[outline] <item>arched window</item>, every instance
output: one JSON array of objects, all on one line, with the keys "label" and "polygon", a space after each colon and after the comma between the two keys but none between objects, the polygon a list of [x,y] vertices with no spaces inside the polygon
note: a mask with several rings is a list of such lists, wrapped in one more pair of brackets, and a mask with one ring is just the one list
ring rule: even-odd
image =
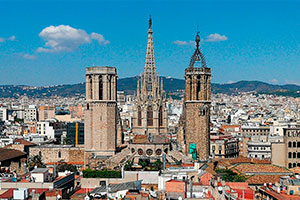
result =
[{"label": "arched window", "polygon": [[288,154],[288,158],[291,158],[292,157],[292,153],[290,151]]},{"label": "arched window", "polygon": [[297,153],[297,158],[300,158],[300,152]]},{"label": "arched window", "polygon": [[141,109],[142,108],[138,107],[138,126],[141,126],[142,124],[142,118]]},{"label": "arched window", "polygon": [[297,143],[297,147],[300,147],[300,142],[298,141]]},{"label": "arched window", "polygon": [[89,86],[90,85],[89,92],[89,96],[92,100],[93,98],[93,85],[92,78],[93,77],[89,76],[89,84],[90,82]]},{"label": "arched window", "polygon": [[296,152],[293,152],[293,158],[296,158]]},{"label": "arched window", "polygon": [[296,147],[296,142],[293,142],[293,147]]},{"label": "arched window", "polygon": [[103,89],[102,76],[99,76],[99,100],[103,100]]},{"label": "arched window", "polygon": [[296,167],[296,163],[293,163],[293,167]]},{"label": "arched window", "polygon": [[288,168],[292,168],[292,164],[290,162],[288,165]]},{"label": "arched window", "polygon": [[147,109],[147,126],[153,126],[153,111],[152,106],[149,106]]},{"label": "arched window", "polygon": [[197,77],[197,83],[196,96],[196,100],[199,100],[200,98],[200,93],[201,83],[201,79],[199,78],[201,78],[199,74]]},{"label": "arched window", "polygon": [[58,154],[58,158],[61,158],[61,152],[59,150]]},{"label": "arched window", "polygon": [[292,143],[290,142],[288,142],[288,147],[292,147]]},{"label": "arched window", "polygon": [[159,126],[163,126],[163,115],[162,106],[160,106],[159,111]]}]

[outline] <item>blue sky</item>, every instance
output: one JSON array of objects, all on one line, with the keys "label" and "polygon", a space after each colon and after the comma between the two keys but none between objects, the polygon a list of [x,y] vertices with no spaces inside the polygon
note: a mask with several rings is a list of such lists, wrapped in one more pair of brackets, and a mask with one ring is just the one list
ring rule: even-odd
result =
[{"label": "blue sky", "polygon": [[116,66],[120,78],[138,75],[143,71],[147,38],[148,18],[151,13],[153,21],[154,41],[157,71],[162,75],[180,78],[184,78],[184,69],[188,66],[190,58],[194,50],[193,43],[198,25],[202,41],[201,48],[207,60],[208,66],[212,68],[213,82],[224,83],[242,80],[257,80],[279,84],[293,83],[300,84],[300,1],[246,1],[114,1],[73,1],[69,0],[61,1],[0,1],[0,84],[48,85],[83,82],[86,66]]}]

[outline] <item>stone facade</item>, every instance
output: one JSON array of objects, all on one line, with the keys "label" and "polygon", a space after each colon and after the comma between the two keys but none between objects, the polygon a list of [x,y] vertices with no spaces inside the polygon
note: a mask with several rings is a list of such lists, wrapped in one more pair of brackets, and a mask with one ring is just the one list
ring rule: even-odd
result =
[{"label": "stone facade", "polygon": [[285,160],[285,167],[289,168],[300,167],[300,128],[285,128],[283,129],[284,135],[284,150],[282,150],[280,154],[276,155],[273,156],[276,156],[281,157],[282,160]]},{"label": "stone facade", "polygon": [[110,156],[114,155],[117,145],[117,128],[118,118],[117,95],[117,75],[116,68],[112,67],[88,67],[86,70],[86,93],[85,116],[85,139],[85,163],[89,163],[86,159],[93,157],[94,158],[98,156]]},{"label": "stone facade", "polygon": [[156,67],[155,62],[153,41],[152,20],[150,19],[149,21],[148,38],[144,71],[144,75],[143,73],[138,80],[137,87],[137,94],[135,102],[133,120],[133,134],[148,134],[152,135],[165,134],[168,132],[168,121],[165,91],[163,89],[163,81],[159,77],[156,72]]},{"label": "stone facade", "polygon": [[[211,69],[207,67],[204,57],[200,51],[199,46],[200,38],[197,33],[196,42],[196,49],[191,59],[189,67],[185,69],[185,95],[183,113],[183,117],[181,120],[182,128],[183,129],[179,130],[181,141],[179,139],[179,143],[183,147],[183,151],[187,154],[192,154],[194,159],[199,159],[200,161],[204,161],[208,160],[210,151],[210,116],[211,94]],[[196,66],[200,63],[201,67]]]},{"label": "stone facade", "polygon": [[44,145],[40,146],[30,147],[29,154],[29,156],[33,156],[38,155],[42,156],[42,159],[44,163],[56,162],[60,161],[67,162],[83,162],[84,158],[84,152],[83,148],[75,147],[74,147],[70,145]]},{"label": "stone facade", "polygon": [[213,158],[234,158],[239,156],[239,145],[238,147],[239,142],[238,139],[235,138],[231,135],[220,135],[216,136],[211,136],[210,139],[210,146],[211,154]]}]

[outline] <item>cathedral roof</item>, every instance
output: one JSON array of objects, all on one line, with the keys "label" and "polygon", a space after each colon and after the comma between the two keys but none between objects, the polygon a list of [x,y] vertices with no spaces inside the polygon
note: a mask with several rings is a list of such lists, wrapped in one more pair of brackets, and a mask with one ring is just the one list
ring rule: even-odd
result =
[{"label": "cathedral roof", "polygon": [[145,135],[136,135],[133,139],[133,144],[161,144],[170,143],[169,139],[164,135],[155,135],[151,136]]}]

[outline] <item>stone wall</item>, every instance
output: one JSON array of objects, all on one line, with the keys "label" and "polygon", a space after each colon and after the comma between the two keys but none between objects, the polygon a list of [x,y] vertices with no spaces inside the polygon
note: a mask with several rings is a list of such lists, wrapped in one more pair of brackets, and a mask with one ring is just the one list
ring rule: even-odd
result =
[{"label": "stone wall", "polygon": [[84,160],[84,153],[83,148],[73,147],[56,146],[52,146],[50,147],[31,147],[29,151],[29,156],[41,155],[44,163],[55,162],[61,161],[68,162],[83,162]]}]

